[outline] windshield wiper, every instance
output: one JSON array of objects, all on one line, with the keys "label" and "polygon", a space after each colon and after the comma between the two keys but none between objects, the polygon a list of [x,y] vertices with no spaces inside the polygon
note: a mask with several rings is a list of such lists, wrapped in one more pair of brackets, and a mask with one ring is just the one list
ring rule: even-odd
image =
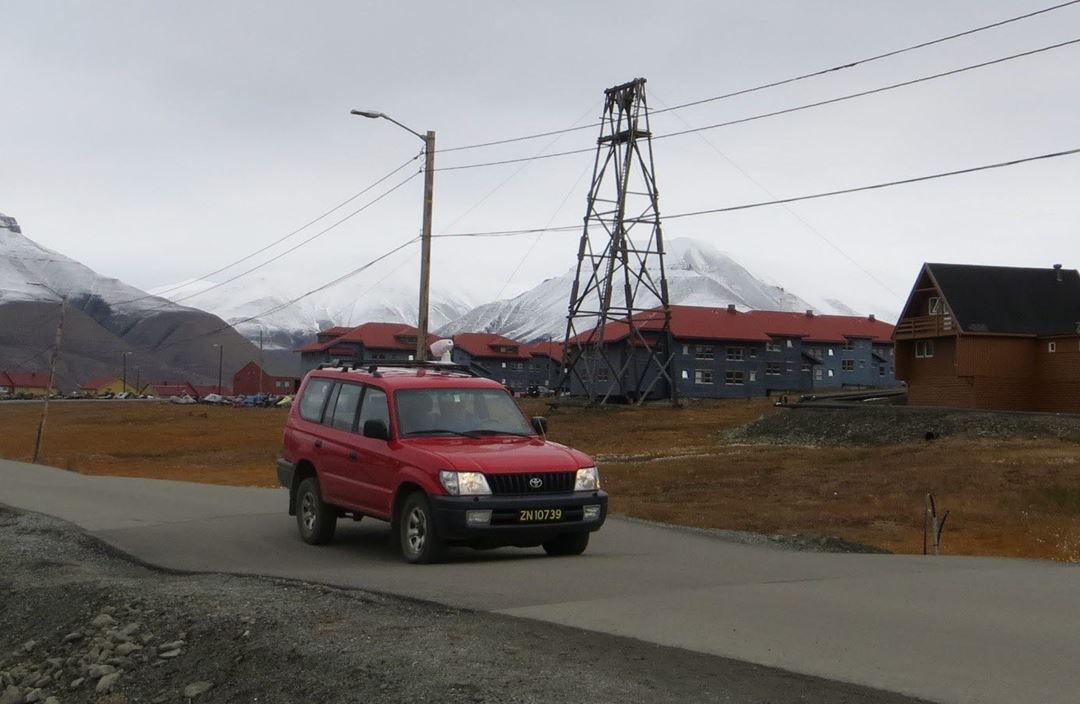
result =
[{"label": "windshield wiper", "polygon": [[471,431],[461,431],[446,429],[426,429],[409,432],[405,434],[407,437],[440,434],[447,434],[474,438],[478,436]]}]

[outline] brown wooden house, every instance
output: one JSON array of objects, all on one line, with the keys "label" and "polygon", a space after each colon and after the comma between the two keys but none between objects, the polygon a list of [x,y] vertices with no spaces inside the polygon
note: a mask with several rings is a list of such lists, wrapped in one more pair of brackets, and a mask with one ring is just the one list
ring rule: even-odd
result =
[{"label": "brown wooden house", "polygon": [[944,264],[924,264],[894,331],[897,378],[907,381],[910,404],[992,409],[1080,413],[1080,274],[1075,270],[1052,268],[1029,268]]}]

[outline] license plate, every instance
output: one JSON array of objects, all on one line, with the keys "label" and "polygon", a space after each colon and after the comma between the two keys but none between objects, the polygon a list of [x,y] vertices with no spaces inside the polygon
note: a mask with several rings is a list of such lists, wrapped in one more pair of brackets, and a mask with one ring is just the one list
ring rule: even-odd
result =
[{"label": "license plate", "polygon": [[524,523],[549,522],[554,522],[561,521],[563,517],[563,509],[541,508],[543,509],[525,509],[519,510],[519,522]]}]

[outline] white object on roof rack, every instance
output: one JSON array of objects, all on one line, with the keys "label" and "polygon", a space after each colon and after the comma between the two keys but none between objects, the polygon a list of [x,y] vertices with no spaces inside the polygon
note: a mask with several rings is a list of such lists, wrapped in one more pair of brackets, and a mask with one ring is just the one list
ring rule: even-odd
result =
[{"label": "white object on roof rack", "polygon": [[433,343],[430,347],[432,355],[437,358],[437,363],[448,364],[452,364],[452,352],[454,344],[452,339],[440,339]]}]

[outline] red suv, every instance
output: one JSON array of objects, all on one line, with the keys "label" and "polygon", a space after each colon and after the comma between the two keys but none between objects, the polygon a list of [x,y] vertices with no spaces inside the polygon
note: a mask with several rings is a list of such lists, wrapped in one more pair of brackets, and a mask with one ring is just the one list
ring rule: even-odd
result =
[{"label": "red suv", "polygon": [[416,564],[437,561],[448,544],[482,548],[504,546],[540,546],[550,555],[577,555],[587,548],[590,533],[600,528],[606,518],[607,497],[592,459],[579,451],[545,440],[546,422],[542,417],[527,420],[505,387],[447,365],[432,363],[414,367],[322,368],[308,373],[290,411],[285,429],[283,455],[277,462],[278,478],[290,491],[289,513],[296,516],[301,538],[311,545],[331,541],[338,517],[374,517],[391,523],[405,559]]}]

